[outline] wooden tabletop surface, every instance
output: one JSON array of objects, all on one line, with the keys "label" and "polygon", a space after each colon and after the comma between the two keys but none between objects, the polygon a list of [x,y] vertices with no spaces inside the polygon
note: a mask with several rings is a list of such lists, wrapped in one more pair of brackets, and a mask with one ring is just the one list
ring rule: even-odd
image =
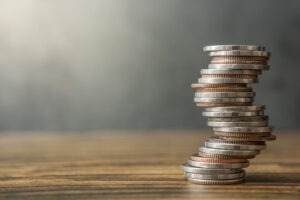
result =
[{"label": "wooden tabletop surface", "polygon": [[266,150],[262,151],[260,155],[250,161],[250,167],[246,168],[247,176],[244,184],[221,186],[196,185],[186,182],[179,164],[187,161],[191,153],[196,153],[199,145],[210,135],[209,131],[189,130],[177,130],[175,131],[135,131],[131,132],[109,131],[82,133],[6,133],[0,134],[0,199],[138,199],[267,199],[300,199],[300,133],[294,132],[277,132],[277,141],[269,142]]}]

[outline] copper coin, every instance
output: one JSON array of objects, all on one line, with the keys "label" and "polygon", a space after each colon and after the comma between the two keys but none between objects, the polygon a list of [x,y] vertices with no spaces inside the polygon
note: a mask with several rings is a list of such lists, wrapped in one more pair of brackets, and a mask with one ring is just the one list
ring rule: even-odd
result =
[{"label": "copper coin", "polygon": [[271,132],[264,132],[248,133],[243,133],[237,132],[239,133],[231,132],[226,132],[214,131],[214,134],[219,136],[232,137],[239,137],[244,138],[253,137],[270,136],[271,134]]},{"label": "copper coin", "polygon": [[218,159],[226,159],[224,160],[233,159],[250,159],[255,157],[255,155],[247,156],[237,156],[225,155],[215,154],[211,154],[207,153],[199,152],[199,155],[203,157]]},{"label": "copper coin", "polygon": [[215,163],[243,163],[249,161],[246,159],[232,159],[228,160],[222,159],[209,158],[200,156],[197,154],[193,154],[190,158],[191,160],[200,162]]}]

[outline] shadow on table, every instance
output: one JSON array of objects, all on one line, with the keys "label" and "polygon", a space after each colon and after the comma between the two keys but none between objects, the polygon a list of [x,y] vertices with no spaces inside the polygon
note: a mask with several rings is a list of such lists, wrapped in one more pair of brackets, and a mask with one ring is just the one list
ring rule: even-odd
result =
[{"label": "shadow on table", "polygon": [[292,173],[288,172],[290,173],[252,173],[246,174],[246,183],[296,183],[300,184],[300,173]]}]

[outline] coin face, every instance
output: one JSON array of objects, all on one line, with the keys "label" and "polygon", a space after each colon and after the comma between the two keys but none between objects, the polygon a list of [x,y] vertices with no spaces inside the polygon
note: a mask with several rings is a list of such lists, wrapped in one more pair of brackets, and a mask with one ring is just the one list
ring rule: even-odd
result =
[{"label": "coin face", "polygon": [[210,46],[205,46],[203,49],[204,52],[219,51],[226,51],[237,50],[241,50],[258,51],[265,51],[265,47],[264,46],[256,45],[212,45]]}]

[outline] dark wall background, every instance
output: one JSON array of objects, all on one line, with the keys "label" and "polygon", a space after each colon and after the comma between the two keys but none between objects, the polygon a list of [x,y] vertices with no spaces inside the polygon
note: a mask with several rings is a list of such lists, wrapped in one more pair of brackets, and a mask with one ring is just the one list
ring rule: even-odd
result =
[{"label": "dark wall background", "polygon": [[181,128],[205,127],[206,120],[201,117],[201,109],[195,107],[193,103],[194,92],[190,87],[191,83],[197,81],[200,68],[208,64],[209,58],[202,50],[203,45],[216,44],[263,44],[272,52],[271,63],[271,70],[264,73],[260,78],[260,83],[254,87],[257,93],[256,102],[266,105],[272,124],[279,128],[300,128],[300,1],[280,1],[268,0],[246,1],[238,0],[234,1],[148,0],[66,1],[58,0],[41,1],[37,0],[15,1],[0,1],[0,130],[85,130],[108,129]]}]

